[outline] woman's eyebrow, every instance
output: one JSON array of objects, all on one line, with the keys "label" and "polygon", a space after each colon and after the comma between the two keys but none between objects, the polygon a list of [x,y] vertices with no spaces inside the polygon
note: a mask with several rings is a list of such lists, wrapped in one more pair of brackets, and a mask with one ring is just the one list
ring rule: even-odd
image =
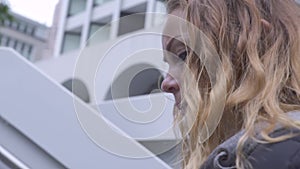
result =
[{"label": "woman's eyebrow", "polygon": [[[171,47],[172,47],[172,44],[176,38],[177,37],[181,36],[180,35],[176,35],[178,36],[175,36],[169,39],[166,43],[166,48],[167,49],[163,50],[163,53],[169,52]],[[166,57],[166,54],[164,54],[163,57],[163,61],[167,63],[168,63],[168,61]]]},{"label": "woman's eyebrow", "polygon": [[166,44],[166,50],[169,51],[171,50],[169,49],[173,46],[172,45],[176,39],[177,40],[180,41],[178,37],[182,36],[181,35],[177,35],[173,37],[168,40]]},{"label": "woman's eyebrow", "polygon": [[[170,38],[166,43],[166,48],[164,52],[170,52],[171,50],[171,48],[174,43],[174,42],[183,43],[184,43],[183,40],[179,39],[182,37],[181,33],[180,35],[176,35],[176,36]],[[164,62],[168,62],[168,61],[165,56],[164,54],[163,60]]]}]

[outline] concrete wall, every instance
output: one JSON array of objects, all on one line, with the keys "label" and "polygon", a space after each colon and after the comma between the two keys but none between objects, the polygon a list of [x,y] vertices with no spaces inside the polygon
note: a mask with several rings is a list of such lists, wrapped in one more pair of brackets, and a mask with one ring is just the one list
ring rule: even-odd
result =
[{"label": "concrete wall", "polygon": [[[145,30],[136,32],[136,34],[131,34],[122,36],[117,39],[107,42],[88,46],[81,51],[72,51],[67,53],[62,57],[50,60],[46,60],[36,63],[37,66],[55,79],[60,83],[68,79],[75,77],[83,81],[87,86],[88,90],[91,95],[91,103],[95,103],[99,101],[103,101],[110,89],[111,85],[118,76],[123,72],[134,65],[145,64],[151,65],[150,67],[158,69],[163,75],[166,70],[167,66],[163,61],[163,58],[161,42],[161,34],[156,35],[152,33],[156,31],[159,32],[160,27],[156,30]],[[133,77],[139,71],[129,74]],[[123,88],[125,84],[116,86]],[[128,75],[128,82],[130,82],[130,78]],[[142,69],[148,69],[146,66]],[[145,85],[142,82],[141,85]]]}]

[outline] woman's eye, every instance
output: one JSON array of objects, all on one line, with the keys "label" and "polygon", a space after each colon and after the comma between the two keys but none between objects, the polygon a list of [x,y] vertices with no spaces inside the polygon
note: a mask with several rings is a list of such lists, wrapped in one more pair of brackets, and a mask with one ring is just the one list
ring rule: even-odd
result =
[{"label": "woman's eye", "polygon": [[178,56],[182,61],[185,61],[187,56],[187,51],[183,51],[185,52],[181,52]]}]

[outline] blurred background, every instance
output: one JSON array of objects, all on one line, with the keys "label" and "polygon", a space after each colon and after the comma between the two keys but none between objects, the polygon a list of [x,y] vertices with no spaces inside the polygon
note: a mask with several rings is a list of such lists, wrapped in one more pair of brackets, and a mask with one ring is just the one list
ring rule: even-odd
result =
[{"label": "blurred background", "polygon": [[[12,48],[34,64],[43,71],[65,87],[71,90],[72,82],[80,83],[84,91],[73,91],[87,102],[95,103],[95,98],[90,98],[94,90],[86,81],[85,77],[73,77],[75,62],[81,49],[91,50],[105,51],[105,46],[114,43],[123,36],[139,31],[143,31],[161,25],[164,18],[163,16],[166,12],[165,6],[163,0],[74,0],[38,1],[7,0],[1,2],[9,7],[8,14],[13,17],[3,20],[0,32],[0,45]],[[161,75],[160,71],[153,69],[148,69],[140,74],[132,84],[136,90],[131,90],[130,96],[137,95],[148,94],[155,88],[157,88]],[[139,70],[145,67],[148,63],[143,63],[144,65],[139,64],[131,65],[124,72],[132,70]],[[108,91],[111,88],[104,86],[107,90],[98,100],[107,100],[111,97]],[[115,22],[111,21],[137,13],[140,14]],[[101,33],[97,33],[94,38],[87,43],[88,39],[100,28]],[[150,13],[161,13],[162,15],[155,16]],[[140,77],[151,77],[145,79]],[[143,86],[143,88],[138,88],[138,86]],[[156,45],[159,49],[160,44]]]},{"label": "blurred background", "polygon": [[[154,32],[161,33],[166,13],[165,2],[161,0],[30,0],[1,0],[0,5],[0,47],[0,67],[0,168],[139,168],[175,168],[179,166],[175,158],[174,137],[173,131],[168,131],[173,125],[172,111],[174,102],[172,96],[161,93],[160,88],[166,66],[162,61],[161,42],[161,34],[155,35],[149,35]],[[85,125],[76,109],[85,113],[83,119],[92,113],[100,114],[110,123],[110,127],[105,126],[106,122],[99,118],[96,124],[90,120]],[[141,159],[129,158],[127,152],[131,152],[135,149],[141,150],[146,158]],[[117,131],[129,136],[128,146],[122,139],[109,138]],[[146,115],[146,119],[134,119],[136,110],[140,113]],[[133,105],[134,109],[120,110],[117,105]],[[116,50],[104,57],[109,48],[116,46]],[[145,49],[156,49],[154,53],[145,51]],[[88,134],[94,132],[99,135],[93,137]],[[91,76],[91,71],[97,72],[95,76]],[[107,142],[103,143],[101,138],[105,138]],[[125,61],[131,57],[136,59]],[[76,65],[80,70],[76,73]],[[113,147],[120,147],[116,151]],[[101,58],[103,63],[99,65]]]}]

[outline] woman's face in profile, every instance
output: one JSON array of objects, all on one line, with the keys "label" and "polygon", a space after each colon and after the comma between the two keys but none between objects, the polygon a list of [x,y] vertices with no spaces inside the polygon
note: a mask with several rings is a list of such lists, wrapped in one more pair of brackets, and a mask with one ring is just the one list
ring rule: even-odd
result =
[{"label": "woman's face in profile", "polygon": [[187,56],[186,46],[184,45],[183,40],[182,34],[179,29],[178,19],[179,21],[182,16],[182,11],[180,10],[174,10],[174,11],[170,13],[167,19],[166,25],[165,25],[162,38],[162,44],[164,52],[164,60],[169,66],[168,72],[167,73],[162,83],[161,87],[164,92],[172,93],[174,95],[175,101],[175,106],[180,109],[181,105],[181,93],[180,88],[182,80],[182,73],[184,68],[186,56]]}]

